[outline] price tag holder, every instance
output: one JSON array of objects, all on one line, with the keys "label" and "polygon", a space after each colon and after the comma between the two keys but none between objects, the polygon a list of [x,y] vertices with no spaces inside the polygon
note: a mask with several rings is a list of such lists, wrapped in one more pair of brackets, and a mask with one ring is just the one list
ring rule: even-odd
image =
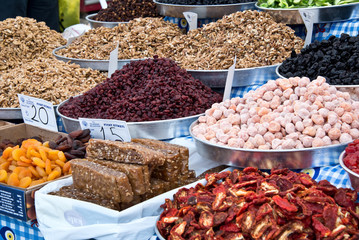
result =
[{"label": "price tag holder", "polygon": [[100,119],[79,118],[81,129],[89,129],[91,133],[90,134],[92,138],[99,139],[117,141],[126,142],[130,142],[131,138],[128,127],[125,121],[116,120]]},{"label": "price tag holder", "polygon": [[183,12],[183,14],[185,18],[188,23],[189,27],[189,30],[197,29],[198,25],[198,15],[197,13],[189,12]]},{"label": "price tag holder", "polygon": [[100,4],[102,9],[106,9],[108,7],[107,2],[106,0],[99,0]]},{"label": "price tag holder", "polygon": [[224,101],[228,99],[230,99],[231,92],[233,83],[234,76],[236,63],[236,55],[233,62],[233,65],[228,69],[228,73],[227,75],[225,87],[224,91],[223,100]]},{"label": "price tag holder", "polygon": [[18,94],[22,116],[24,121],[24,123],[57,132],[58,130],[55,112],[54,107],[52,103],[44,100],[20,94]]},{"label": "price tag holder", "polygon": [[309,45],[312,41],[313,29],[315,14],[313,11],[307,10],[299,9],[299,12],[302,18],[306,28],[307,32],[305,40],[305,44],[304,45],[305,47]]},{"label": "price tag holder", "polygon": [[118,66],[118,50],[119,44],[118,42],[116,47],[112,52],[111,50],[110,56],[108,72],[108,78],[110,78],[113,73],[117,70]]}]

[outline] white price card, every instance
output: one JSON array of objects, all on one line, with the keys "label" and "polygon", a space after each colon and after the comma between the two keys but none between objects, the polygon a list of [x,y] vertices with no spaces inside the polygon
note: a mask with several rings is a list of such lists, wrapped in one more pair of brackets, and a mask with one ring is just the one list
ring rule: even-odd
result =
[{"label": "white price card", "polygon": [[131,138],[128,127],[125,121],[116,120],[100,119],[79,118],[81,129],[89,129],[91,133],[90,134],[92,138],[99,139],[110,140],[114,141],[129,142],[131,141]]},{"label": "white price card", "polygon": [[102,9],[106,9],[108,7],[107,2],[106,0],[99,0],[100,2],[101,7]]},{"label": "white price card", "polygon": [[313,28],[315,16],[316,12],[310,11],[312,10],[303,9],[299,9],[299,12],[302,18],[305,25],[307,31],[304,45],[305,47],[309,45],[312,41]]},{"label": "white price card", "polygon": [[117,70],[118,66],[118,51],[119,43],[117,43],[116,47],[112,52],[111,50],[109,62],[108,74],[108,78],[110,78],[113,73]]},{"label": "white price card", "polygon": [[198,25],[198,15],[197,13],[189,12],[183,12],[183,14],[185,18],[188,23],[189,27],[189,30],[197,29]]},{"label": "white price card", "polygon": [[231,92],[233,83],[234,76],[236,63],[236,55],[233,62],[233,64],[228,70],[226,81],[225,87],[224,91],[223,100],[224,101],[228,99],[230,99]]},{"label": "white price card", "polygon": [[57,123],[56,118],[54,107],[52,103],[41,99],[20,94],[18,94],[19,101],[22,115],[24,123],[54,131],[58,131]]}]

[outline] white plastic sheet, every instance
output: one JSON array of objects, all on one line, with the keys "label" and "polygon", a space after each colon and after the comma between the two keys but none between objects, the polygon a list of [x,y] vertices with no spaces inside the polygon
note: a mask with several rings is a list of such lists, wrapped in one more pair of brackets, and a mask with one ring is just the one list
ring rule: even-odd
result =
[{"label": "white plastic sheet", "polygon": [[[53,182],[45,186],[35,193],[35,206],[39,228],[45,239],[58,240],[69,239],[89,239],[94,238],[99,240],[130,239],[149,239],[154,233],[155,222],[162,210],[160,207],[166,198],[172,199],[173,194],[177,192],[178,188],[143,202],[120,212],[102,207],[98,205],[87,202],[46,194],[50,192],[59,190],[62,186],[66,186],[72,184],[72,177],[66,179]],[[197,175],[201,174],[204,171],[219,165],[218,163],[204,159],[196,153],[193,141],[182,139],[176,139],[170,142],[189,147],[190,153],[190,169],[195,170]],[[185,186],[188,187],[194,186],[199,182],[206,182],[202,180]]]}]

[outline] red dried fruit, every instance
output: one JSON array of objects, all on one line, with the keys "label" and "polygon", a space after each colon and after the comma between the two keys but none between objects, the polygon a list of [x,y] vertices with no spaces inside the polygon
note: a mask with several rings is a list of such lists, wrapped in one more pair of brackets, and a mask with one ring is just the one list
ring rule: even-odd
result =
[{"label": "red dried fruit", "polygon": [[297,212],[298,210],[298,208],[293,204],[289,203],[287,199],[281,198],[280,196],[276,195],[272,198],[276,204],[281,208],[289,212]]}]

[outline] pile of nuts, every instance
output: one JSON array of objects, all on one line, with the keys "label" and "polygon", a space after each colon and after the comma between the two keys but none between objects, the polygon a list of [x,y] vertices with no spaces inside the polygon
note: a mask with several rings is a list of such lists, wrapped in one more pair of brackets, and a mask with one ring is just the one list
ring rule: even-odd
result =
[{"label": "pile of nuts", "polygon": [[134,61],[124,66],[121,70],[117,70],[110,78],[80,96],[70,99],[60,107],[59,112],[68,117],[75,118],[83,117],[88,118],[117,119],[130,122],[148,121],[171,119],[195,115],[202,113],[214,103],[222,99],[221,95],[213,91],[198,80],[194,79],[186,70],[180,68],[173,60],[155,57],[154,59],[150,59]]},{"label": "pile of nuts", "polygon": [[266,66],[280,63],[290,56],[293,49],[298,53],[303,46],[303,40],[295,36],[293,30],[283,24],[276,23],[267,13],[255,11],[245,11],[228,15],[217,21],[206,25],[202,28],[191,31],[186,35],[182,34],[180,30],[175,24],[152,18],[136,19],[130,22],[111,29],[102,28],[90,31],[66,48],[59,51],[59,54],[67,57],[85,59],[109,59],[109,53],[114,49],[117,42],[119,42],[119,59],[130,59],[151,57],[155,55],[172,58],[182,67],[186,69],[211,70],[216,69],[228,69],[233,63],[233,57],[237,56],[236,68],[245,68]]},{"label": "pile of nuts", "polygon": [[29,18],[17,17],[15,18],[9,18],[1,22],[0,23],[0,74],[5,71],[20,65],[24,62],[30,61],[39,57],[50,58],[52,57],[52,50],[65,44],[66,44],[66,40],[62,38],[61,34],[49,28],[44,22],[36,22],[36,20]]},{"label": "pile of nuts", "polygon": [[170,45],[169,57],[175,60],[182,67],[186,69],[206,70],[223,69],[227,69],[233,64],[233,60],[236,55],[237,61],[236,68],[245,68],[266,66],[280,63],[290,56],[293,49],[298,52],[302,49],[304,43],[302,39],[296,37],[293,30],[283,24],[276,23],[267,13],[255,11],[244,11],[235,13],[225,16],[216,22],[210,23],[201,28],[191,31],[186,35],[179,36],[174,38]]},{"label": "pile of nuts", "polygon": [[10,70],[0,76],[0,107],[6,108],[13,107],[19,107],[18,97],[17,94],[22,94],[43,99],[51,102],[54,104],[58,104],[72,96],[85,92],[106,79],[105,75],[96,70],[80,68],[80,65],[67,63],[54,59],[37,58],[37,59]]},{"label": "pile of nuts", "polygon": [[256,90],[248,92],[243,98],[236,98],[212,105],[212,108],[206,111],[206,115],[199,118],[199,124],[192,129],[193,134],[200,139],[219,145],[225,145],[236,148],[257,149],[286,149],[318,147],[350,142],[354,139],[359,138],[359,102],[351,100],[349,93],[337,91],[335,87],[326,83],[324,78],[320,77],[310,82],[309,78],[297,78],[271,80]]},{"label": "pile of nuts", "polygon": [[156,4],[151,0],[112,0],[109,4],[107,8],[99,11],[97,15],[95,20],[99,21],[112,22],[126,22],[139,17],[158,17],[156,9]]},{"label": "pile of nuts", "polygon": [[110,52],[115,49],[117,43],[119,43],[118,58],[121,59],[135,59],[153,57],[155,54],[161,57],[168,55],[168,47],[172,39],[176,36],[182,35],[181,30],[173,23],[167,22],[160,18],[137,18],[126,24],[120,24],[113,28],[108,28],[102,27],[90,30],[70,44],[67,48],[61,49],[57,53],[66,57],[82,59],[109,59]]}]

